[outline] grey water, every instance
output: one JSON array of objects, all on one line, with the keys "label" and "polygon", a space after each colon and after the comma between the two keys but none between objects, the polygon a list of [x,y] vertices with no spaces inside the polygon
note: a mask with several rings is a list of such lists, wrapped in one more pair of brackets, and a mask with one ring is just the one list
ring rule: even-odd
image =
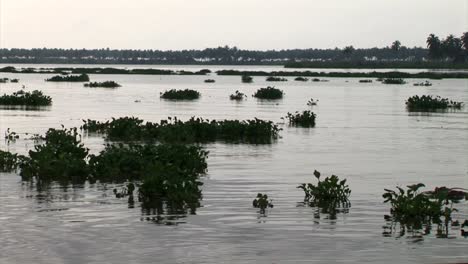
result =
[{"label": "grey water", "polygon": [[[43,74],[16,74],[2,73],[0,77],[21,79],[19,83],[0,84],[0,94],[18,91],[24,84],[27,90],[39,89],[53,98],[53,105],[48,109],[33,111],[0,109],[0,149],[24,154],[35,145],[28,137],[35,133],[43,134],[49,127],[79,127],[84,119],[108,120],[112,117],[133,116],[155,122],[173,116],[184,119],[194,116],[212,119],[251,119],[255,117],[274,121],[282,128],[280,140],[270,145],[238,145],[217,143],[204,145],[209,152],[208,173],[204,178],[202,206],[193,214],[173,216],[165,215],[162,220],[155,213],[143,211],[136,202],[133,209],[125,199],[117,199],[112,193],[114,185],[102,183],[67,186],[53,185],[45,189],[37,188],[33,183],[23,182],[15,173],[0,173],[0,263],[359,263],[452,263],[468,261],[468,238],[461,237],[459,229],[453,228],[448,239],[437,238],[435,233],[423,236],[410,234],[386,236],[382,234],[386,223],[383,216],[389,212],[389,205],[383,203],[383,189],[423,182],[428,190],[440,186],[468,188],[468,106],[458,111],[432,113],[409,113],[405,107],[405,100],[412,95],[433,94],[468,103],[468,80],[458,79],[432,80],[433,87],[412,86],[421,80],[409,79],[406,85],[387,85],[377,82],[360,84],[356,78],[326,78],[329,82],[296,82],[290,77],[288,82],[266,83],[264,77],[255,77],[252,84],[242,84],[239,76],[179,76],[89,75],[92,81],[114,80],[123,86],[117,89],[85,88],[82,83],[52,83],[43,81],[53,75]],[[352,193],[350,198],[352,205],[349,212],[332,217],[323,214],[318,217],[314,208],[302,206],[303,194],[296,186],[307,181],[315,184],[314,169],[326,176],[333,174],[348,180]],[[282,118],[288,113],[308,109],[317,113],[317,126],[309,129],[289,127]],[[169,89],[196,89],[202,93],[201,99],[191,102],[170,102],[159,99],[159,93]],[[251,97],[255,90],[272,84],[286,92],[284,99],[273,102],[258,101]],[[273,200],[274,207],[264,217],[250,204],[258,192],[267,193]],[[94,153],[101,151],[105,142],[101,137],[83,135],[83,143]],[[2,139],[7,128],[20,134],[20,140],[9,143]],[[243,102],[229,101],[229,95],[238,90],[250,96]],[[468,219],[468,205],[463,203],[456,206],[462,210],[454,215],[458,219]],[[319,99],[318,105],[312,107],[305,105],[310,98]],[[268,70],[281,68],[256,66],[247,69]],[[216,83],[203,83],[206,78],[216,79]],[[174,69],[191,69],[184,66],[173,66]]]}]

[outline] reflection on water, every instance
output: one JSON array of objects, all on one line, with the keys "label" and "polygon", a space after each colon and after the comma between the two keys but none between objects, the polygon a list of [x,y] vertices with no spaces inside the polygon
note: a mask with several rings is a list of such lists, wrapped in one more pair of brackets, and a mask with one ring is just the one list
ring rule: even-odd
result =
[{"label": "reflection on water", "polygon": [[[22,182],[20,177],[11,173],[0,173],[0,263],[289,263],[308,262],[325,263],[348,262],[399,263],[456,263],[468,260],[468,239],[460,235],[461,227],[449,227],[448,239],[438,239],[437,225],[417,231],[401,230],[400,226],[392,226],[383,218],[390,210],[381,197],[384,188],[424,182],[429,190],[437,186],[468,187],[468,112],[466,107],[457,112],[407,113],[405,99],[416,94],[435,94],[468,103],[468,80],[435,80],[432,87],[416,87],[410,83],[400,86],[388,86],[378,83],[362,85],[355,79],[340,79],[328,78],[330,82],[287,82],[277,86],[287,94],[277,103],[257,101],[250,97],[240,103],[229,101],[229,95],[237,90],[250,95],[257,89],[268,85],[263,78],[254,78],[253,84],[243,84],[238,76],[209,76],[217,81],[207,86],[204,82],[205,76],[156,76],[90,75],[93,81],[113,80],[123,85],[117,89],[87,89],[76,83],[47,83],[42,81],[50,75],[25,75],[1,74],[5,77],[21,79],[20,84],[0,85],[0,93],[8,93],[16,90],[23,84],[32,89],[40,89],[53,98],[53,106],[47,111],[0,110],[0,132],[2,136],[8,127],[20,135],[20,139],[9,145],[0,139],[0,149],[24,154],[35,145],[25,134],[44,134],[49,127],[79,127],[84,119],[106,120],[112,117],[133,116],[155,122],[173,115],[185,120],[193,116],[215,119],[251,119],[256,117],[280,123],[287,112],[311,109],[317,114],[317,126],[312,129],[293,128],[281,123],[281,139],[271,145],[207,144],[209,173],[203,179],[203,197],[199,205],[178,207],[163,201],[156,206],[146,207],[140,204],[136,195],[129,204],[129,197],[116,198],[113,189],[121,189],[125,185],[100,183],[39,185],[33,182]],[[347,179],[352,191],[350,210],[329,212],[296,203],[303,200],[303,193],[295,186],[314,179],[312,173],[316,169],[326,174],[334,173]],[[198,101],[176,103],[159,100],[159,93],[167,89],[198,89],[202,95]],[[274,204],[263,217],[251,203],[258,192],[272,195]],[[84,136],[83,141],[93,154],[103,149],[104,140],[98,136]],[[468,219],[467,204],[459,204],[456,219]],[[319,104],[311,108],[306,105],[310,98],[319,99]]]}]

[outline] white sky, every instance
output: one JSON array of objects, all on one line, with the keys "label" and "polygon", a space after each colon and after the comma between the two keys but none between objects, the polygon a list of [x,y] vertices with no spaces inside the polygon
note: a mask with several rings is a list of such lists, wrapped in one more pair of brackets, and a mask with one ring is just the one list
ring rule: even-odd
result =
[{"label": "white sky", "polygon": [[331,48],[352,45],[359,47],[387,46],[397,38],[406,46],[424,46],[426,37],[431,33],[444,37],[449,34],[461,35],[464,31],[468,31],[468,0],[0,0],[0,48],[30,48],[34,47],[65,48],[86,48],[175,49],[199,49],[224,45],[237,46],[244,49]]}]

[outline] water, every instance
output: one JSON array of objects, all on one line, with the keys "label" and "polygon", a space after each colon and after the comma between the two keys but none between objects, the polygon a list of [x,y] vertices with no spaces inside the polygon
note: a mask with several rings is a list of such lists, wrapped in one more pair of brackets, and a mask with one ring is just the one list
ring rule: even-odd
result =
[{"label": "water", "polygon": [[[53,106],[45,111],[0,110],[0,130],[2,134],[8,128],[21,134],[21,139],[12,145],[0,140],[0,149],[25,154],[34,144],[23,133],[44,133],[48,128],[80,126],[85,118],[104,120],[112,117],[135,116],[154,122],[172,115],[185,120],[194,115],[214,119],[250,119],[255,117],[280,122],[282,138],[275,144],[264,146],[217,144],[205,145],[210,152],[208,161],[209,171],[204,179],[202,207],[198,208],[195,215],[165,216],[162,220],[141,210],[137,204],[131,209],[125,199],[116,199],[112,194],[113,185],[91,184],[64,187],[55,185],[39,191],[33,184],[22,182],[16,174],[0,173],[0,263],[300,263],[366,262],[375,263],[454,263],[468,260],[468,239],[460,236],[459,229],[452,229],[449,239],[439,239],[433,234],[418,238],[410,235],[383,237],[384,215],[390,210],[381,197],[384,188],[423,182],[429,190],[437,186],[468,187],[468,108],[449,113],[408,114],[403,103],[410,95],[435,94],[468,103],[468,80],[433,80],[433,87],[415,87],[411,84],[421,80],[411,80],[405,85],[361,84],[358,79],[328,78],[329,82],[298,82],[272,83],[286,92],[285,98],[277,103],[259,102],[251,97],[242,102],[232,102],[227,97],[237,89],[251,96],[256,89],[267,85],[263,77],[256,77],[253,84],[242,84],[237,76],[211,76],[217,83],[205,85],[203,76],[169,76],[91,75],[93,81],[114,80],[124,86],[118,89],[84,88],[80,83],[48,83],[43,81],[52,75],[2,74],[0,77],[19,78],[20,84],[0,84],[0,94],[16,91],[24,84],[29,89],[40,89],[53,98]],[[312,208],[297,205],[304,198],[297,185],[304,182],[315,182],[312,172],[315,168],[327,176],[333,174],[347,178],[352,191],[350,212],[333,219],[323,214],[317,219]],[[289,112],[308,109],[306,102],[311,98],[320,100],[313,110],[317,115],[317,125],[314,129],[291,128],[283,124],[282,116]],[[201,91],[203,98],[194,102],[167,102],[159,99],[159,92],[172,89],[192,88]],[[250,205],[257,192],[268,193],[275,206],[264,218]],[[84,137],[84,143],[95,153],[102,149],[103,139],[96,137]],[[468,207],[465,203],[458,206],[462,210],[454,216],[459,219],[468,219]]]}]

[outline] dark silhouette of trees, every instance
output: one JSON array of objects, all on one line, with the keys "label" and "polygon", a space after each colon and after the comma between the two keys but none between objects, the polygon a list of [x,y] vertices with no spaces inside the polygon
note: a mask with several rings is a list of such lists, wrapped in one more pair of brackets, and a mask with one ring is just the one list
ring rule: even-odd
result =
[{"label": "dark silhouette of trees", "polygon": [[391,46],[391,49],[395,51],[399,51],[401,47],[401,42],[398,40],[397,40],[393,42]]},{"label": "dark silhouette of trees", "polygon": [[437,59],[441,57],[441,43],[439,38],[433,34],[430,34],[426,41],[427,45],[427,47],[429,50],[429,57],[433,59]]}]

